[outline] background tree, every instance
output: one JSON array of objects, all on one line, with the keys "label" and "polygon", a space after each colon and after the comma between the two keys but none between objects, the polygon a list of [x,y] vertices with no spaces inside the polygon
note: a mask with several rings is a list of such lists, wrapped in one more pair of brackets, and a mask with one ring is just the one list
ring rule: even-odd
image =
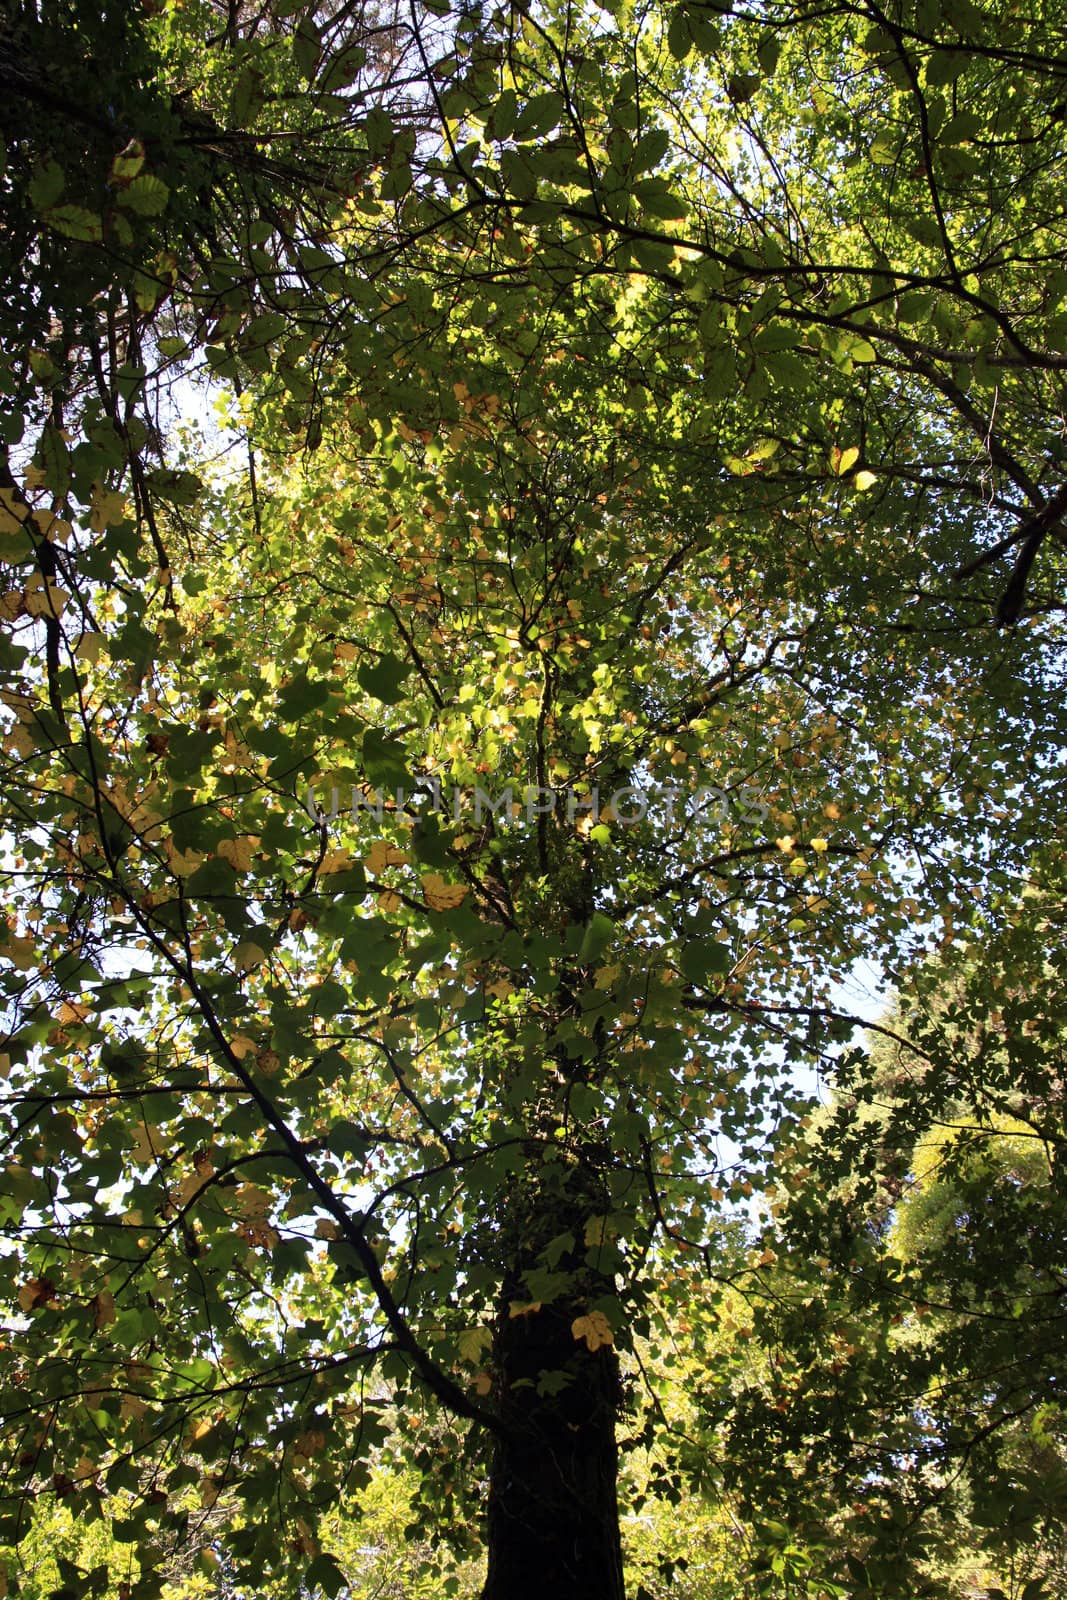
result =
[{"label": "background tree", "polygon": [[[816,1527],[824,1515],[838,1549],[826,1566],[850,1592],[970,1593],[975,1583],[997,1596],[1054,1593],[1061,1580],[1064,1546],[1063,1368],[1062,1006],[1058,927],[1062,917],[1062,868],[1058,853],[1038,860],[1024,892],[928,962],[904,989],[892,1024],[846,1063],[832,1104],[783,1158],[777,1197],[777,1280],[755,1321],[776,1353],[777,1374],[747,1385],[734,1416],[733,1460],[747,1432],[776,1432],[796,1475],[778,1510],[791,1526]],[[776,1493],[758,1475],[748,1481],[749,1507]],[[818,1278],[806,1277],[801,1263],[816,1250]]]}]

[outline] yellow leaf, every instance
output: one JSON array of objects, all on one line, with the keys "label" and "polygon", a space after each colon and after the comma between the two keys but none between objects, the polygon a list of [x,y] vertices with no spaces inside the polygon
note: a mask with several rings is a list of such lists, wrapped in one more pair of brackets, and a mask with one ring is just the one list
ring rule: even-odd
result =
[{"label": "yellow leaf", "polygon": [[70,598],[69,594],[51,581],[42,580],[39,576],[30,580],[25,591],[24,601],[26,612],[33,617],[50,616],[59,617]]},{"label": "yellow leaf", "polygon": [[339,848],[325,852],[318,869],[320,875],[329,875],[347,870],[352,866],[354,859],[351,851],[346,848]]},{"label": "yellow leaf", "polygon": [[856,489],[862,492],[867,490],[873,486],[877,481],[877,475],[867,470],[863,470],[855,474],[853,479],[853,483]]},{"label": "yellow leaf", "polygon": [[250,870],[259,841],[258,836],[242,836],[235,839],[225,839],[220,842],[217,853],[220,858],[226,861],[238,872],[246,872]]},{"label": "yellow leaf", "polygon": [[11,534],[19,532],[22,528],[30,508],[15,489],[6,487],[0,490],[0,533]]},{"label": "yellow leaf", "polygon": [[257,1047],[254,1041],[247,1036],[237,1035],[230,1042],[230,1047],[233,1053],[239,1060],[256,1051]]},{"label": "yellow leaf", "polygon": [[265,962],[267,958],[267,952],[253,940],[243,940],[238,943],[233,953],[233,964],[239,972],[250,972]]},{"label": "yellow leaf", "polygon": [[776,839],[777,848],[784,853],[788,854],[792,852],[796,842],[794,836],[788,835],[784,835]]},{"label": "yellow leaf", "polygon": [[810,848],[817,853],[825,853],[829,847],[829,841],[821,837],[819,838],[814,838],[810,840]]},{"label": "yellow leaf", "polygon": [[126,497],[119,491],[107,491],[97,481],[92,485],[89,523],[91,531],[99,534],[126,516]]},{"label": "yellow leaf", "polygon": [[540,1311],[542,1307],[542,1301],[537,1301],[526,1303],[511,1301],[509,1308],[509,1318],[514,1319],[534,1314]]},{"label": "yellow leaf", "polygon": [[586,1315],[575,1319],[572,1323],[571,1331],[575,1340],[584,1341],[591,1352],[613,1344],[613,1332],[607,1318],[603,1312],[594,1311]]},{"label": "yellow leaf", "polygon": [[846,475],[859,459],[860,453],[858,447],[851,447],[842,451],[836,449],[832,452],[831,457],[835,472],[840,476]]},{"label": "yellow leaf", "polygon": [[474,1381],[474,1388],[476,1393],[481,1397],[486,1397],[491,1393],[492,1387],[492,1377],[487,1371],[481,1371],[477,1375]]},{"label": "yellow leaf", "polygon": [[92,662],[101,660],[101,646],[104,641],[104,634],[82,634],[74,648],[74,652],[79,661],[85,661]]},{"label": "yellow leaf", "polygon": [[461,1331],[457,1341],[459,1353],[463,1360],[476,1364],[481,1358],[481,1353],[491,1347],[493,1337],[491,1329],[483,1325]]},{"label": "yellow leaf", "polygon": [[406,864],[408,858],[404,853],[385,840],[376,840],[363,863],[375,877],[390,866]]},{"label": "yellow leaf", "polygon": [[182,852],[175,846],[172,836],[164,839],[164,850],[171,872],[177,877],[187,877],[193,874],[206,858],[202,853],[195,851]]}]

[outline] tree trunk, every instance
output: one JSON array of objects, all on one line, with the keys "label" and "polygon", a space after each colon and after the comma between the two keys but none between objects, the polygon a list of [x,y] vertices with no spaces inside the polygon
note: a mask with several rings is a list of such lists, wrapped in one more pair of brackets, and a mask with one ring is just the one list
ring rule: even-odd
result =
[{"label": "tree trunk", "polygon": [[572,1321],[585,1313],[582,1305],[563,1301],[515,1317],[503,1310],[494,1347],[498,1404],[506,1432],[497,1442],[491,1470],[488,1524],[488,1573],[483,1600],[625,1600],[616,1487],[618,1458],[614,1431],[619,1398],[617,1360],[610,1346],[591,1351],[572,1334]]}]

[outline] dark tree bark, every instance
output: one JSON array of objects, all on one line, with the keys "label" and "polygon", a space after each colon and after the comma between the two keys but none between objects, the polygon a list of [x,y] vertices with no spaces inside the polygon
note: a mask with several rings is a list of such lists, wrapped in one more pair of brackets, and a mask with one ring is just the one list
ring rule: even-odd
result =
[{"label": "dark tree bark", "polygon": [[[608,1152],[585,1139],[548,1162],[541,1151],[504,1201],[492,1242],[510,1257],[502,1282],[493,1345],[494,1408],[499,1422],[491,1462],[488,1516],[488,1573],[483,1600],[625,1600],[618,1511],[616,1421],[623,1396],[610,1320],[601,1309],[595,1329],[574,1324],[605,1306],[617,1317],[614,1276],[585,1238],[589,1218],[607,1213],[611,1204],[604,1177]],[[566,1282],[564,1292],[542,1304],[530,1296],[546,1266]]]},{"label": "dark tree bark", "polygon": [[482,1600],[625,1600],[616,1487],[618,1458],[614,1428],[619,1400],[618,1362],[610,1346],[591,1351],[572,1334],[572,1323],[585,1309],[574,1302],[559,1302],[520,1316],[502,1315],[494,1351],[500,1412],[504,1430],[496,1444],[491,1470],[488,1524],[488,1576]]}]

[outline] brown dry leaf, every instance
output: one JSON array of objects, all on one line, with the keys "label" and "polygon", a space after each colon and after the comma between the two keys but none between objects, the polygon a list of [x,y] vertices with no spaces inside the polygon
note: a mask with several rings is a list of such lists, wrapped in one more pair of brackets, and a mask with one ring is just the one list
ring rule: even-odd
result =
[{"label": "brown dry leaf", "polygon": [[466,898],[469,891],[467,886],[448,883],[439,873],[430,873],[423,875],[422,886],[427,905],[434,911],[445,911],[457,908]]},{"label": "brown dry leaf", "polygon": [[293,1448],[293,1454],[310,1461],[322,1452],[326,1442],[326,1435],[322,1430],[312,1428],[307,1430],[294,1441]]},{"label": "brown dry leaf", "polygon": [[279,1232],[268,1224],[263,1222],[253,1222],[242,1230],[242,1235],[253,1248],[272,1251],[276,1248],[280,1240]]},{"label": "brown dry leaf", "polygon": [[132,1158],[137,1165],[149,1165],[156,1161],[160,1135],[158,1128],[143,1124],[135,1131]]},{"label": "brown dry leaf", "polygon": [[390,914],[399,909],[402,903],[400,896],[394,890],[382,890],[377,897],[378,905],[383,913]]},{"label": "brown dry leaf", "polygon": [[34,965],[36,947],[33,939],[20,937],[9,933],[0,950],[0,954],[21,971],[26,971]]},{"label": "brown dry leaf", "polygon": [[230,1042],[230,1048],[233,1054],[240,1060],[246,1056],[255,1053],[257,1049],[256,1043],[246,1035],[237,1035]]},{"label": "brown dry leaf", "polygon": [[253,1221],[259,1221],[266,1217],[270,1211],[273,1201],[270,1193],[254,1184],[241,1182],[231,1195],[231,1203],[240,1215]]},{"label": "brown dry leaf", "polygon": [[591,1352],[595,1352],[599,1348],[613,1345],[613,1334],[610,1323],[603,1312],[594,1311],[586,1315],[575,1319],[572,1323],[571,1331],[575,1340],[584,1341]]},{"label": "brown dry leaf", "polygon": [[493,1381],[491,1375],[485,1371],[481,1371],[475,1377],[473,1386],[477,1394],[481,1397],[486,1397],[492,1392]]},{"label": "brown dry leaf", "polygon": [[373,875],[377,876],[389,866],[406,864],[408,857],[400,850],[386,840],[378,840],[373,843],[363,863]]},{"label": "brown dry leaf", "polygon": [[19,1289],[17,1299],[22,1310],[28,1312],[40,1305],[46,1305],[56,1302],[56,1289],[51,1280],[45,1277],[30,1280]]},{"label": "brown dry leaf", "polygon": [[94,1315],[94,1328],[98,1331],[113,1324],[116,1319],[116,1311],[114,1297],[109,1290],[101,1290],[94,1298],[92,1302]]}]

